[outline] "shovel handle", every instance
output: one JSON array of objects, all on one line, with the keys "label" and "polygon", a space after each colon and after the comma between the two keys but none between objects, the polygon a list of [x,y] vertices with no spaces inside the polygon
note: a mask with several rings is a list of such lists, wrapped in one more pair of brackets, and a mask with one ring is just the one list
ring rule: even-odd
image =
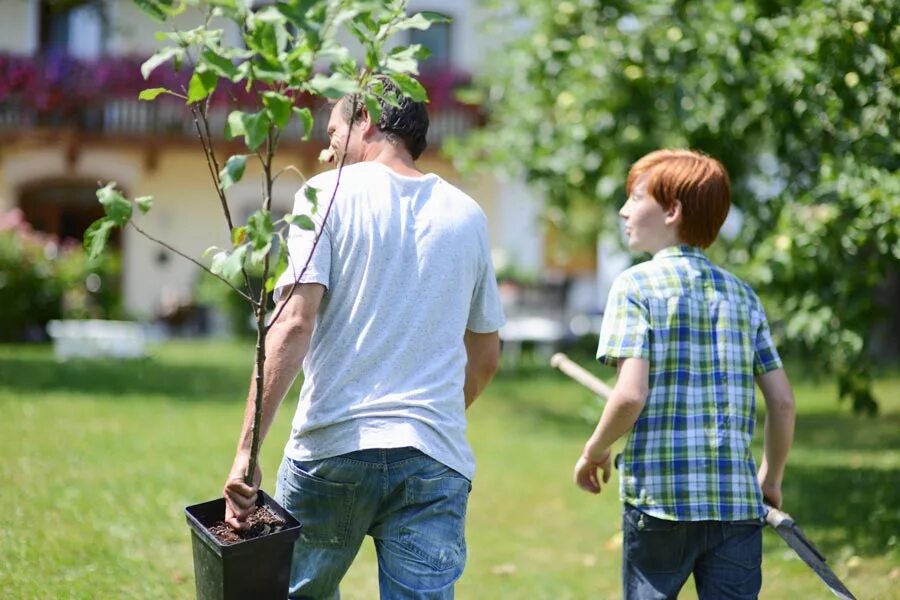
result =
[{"label": "shovel handle", "polygon": [[768,511],[765,518],[766,522],[771,526],[776,529],[781,525],[792,526],[794,522],[793,518],[787,513],[766,504],[765,507]]},{"label": "shovel handle", "polygon": [[604,399],[608,399],[612,392],[612,390],[608,385],[572,360],[563,353],[556,353],[551,358],[550,362],[551,366],[558,369],[585,387]]}]

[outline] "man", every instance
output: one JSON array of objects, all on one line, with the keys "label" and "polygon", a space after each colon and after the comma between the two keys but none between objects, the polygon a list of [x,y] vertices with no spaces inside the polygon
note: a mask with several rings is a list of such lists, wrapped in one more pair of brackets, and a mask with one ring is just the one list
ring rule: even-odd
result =
[{"label": "man", "polygon": [[[382,598],[449,598],[466,562],[464,523],[474,461],[466,436],[465,412],[495,374],[499,357],[498,329],[504,321],[490,256],[485,215],[471,198],[434,174],[422,174],[414,162],[424,150],[428,119],[424,105],[402,96],[390,80],[379,78],[385,93],[399,96],[399,108],[382,101],[380,120],[374,122],[360,97],[345,97],[333,107],[328,125],[331,151],[348,166],[313,177],[296,196],[295,213],[311,214],[321,238],[301,278],[316,233],[293,227],[289,238],[290,264],[275,291],[286,309],[268,333],[262,435],[269,429],[277,408],[302,365],[305,379],[277,482],[276,499],[303,524],[293,558],[291,598],[338,598],[338,586],[367,534],[374,538],[379,563],[379,582]],[[253,404],[252,388],[237,453],[225,487],[226,521],[239,529],[253,505],[261,474],[255,474],[254,487],[242,483],[249,455]],[[308,202],[305,187],[318,189],[318,209]],[[338,186],[327,220],[327,200]]]},{"label": "man", "polygon": [[[631,429],[620,461],[620,495],[625,505],[623,520],[623,582],[625,599],[648,600],[675,598],[686,580],[693,573],[700,599],[757,598],[761,584],[761,532],[766,510],[763,501],[779,508],[783,474],[794,431],[794,399],[758,297],[748,285],[710,261],[701,250],[714,242],[730,208],[730,183],[723,165],[710,157],[688,150],[662,150],[650,153],[633,165],[626,183],[629,198],[620,212],[631,251],[653,253],[653,259],[628,269],[616,279],[611,289],[600,334],[598,360],[618,367],[617,381],[599,422],[575,467],[575,481],[582,489],[596,494],[610,474],[610,445]],[[757,473],[750,446],[755,426],[754,378],[764,394],[767,409],[763,460]]]}]

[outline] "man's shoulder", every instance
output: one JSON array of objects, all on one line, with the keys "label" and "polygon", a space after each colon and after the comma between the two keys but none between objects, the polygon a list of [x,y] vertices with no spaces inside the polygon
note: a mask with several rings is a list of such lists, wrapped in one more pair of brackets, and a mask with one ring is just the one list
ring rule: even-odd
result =
[{"label": "man's shoulder", "polygon": [[450,183],[445,180],[441,179],[441,185],[444,192],[451,200],[470,211],[481,220],[486,220],[486,216],[480,204],[471,196],[456,186]]},{"label": "man's shoulder", "polygon": [[333,187],[338,181],[339,176],[341,189],[346,189],[361,185],[365,185],[366,175],[371,175],[372,172],[379,169],[373,167],[371,163],[361,162],[339,168],[335,168],[319,173],[308,179],[305,185],[308,187],[314,187],[320,190]]}]

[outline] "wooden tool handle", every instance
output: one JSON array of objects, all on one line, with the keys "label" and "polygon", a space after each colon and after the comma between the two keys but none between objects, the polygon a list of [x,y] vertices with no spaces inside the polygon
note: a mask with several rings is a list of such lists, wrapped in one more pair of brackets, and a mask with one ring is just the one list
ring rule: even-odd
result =
[{"label": "wooden tool handle", "polygon": [[768,512],[765,518],[766,522],[771,526],[777,529],[780,525],[790,526],[794,524],[793,518],[787,513],[766,504],[765,506]]},{"label": "wooden tool handle", "polygon": [[604,399],[608,399],[612,392],[611,388],[601,380],[569,358],[563,353],[556,353],[551,358],[550,362],[551,366],[558,369],[579,383]]}]

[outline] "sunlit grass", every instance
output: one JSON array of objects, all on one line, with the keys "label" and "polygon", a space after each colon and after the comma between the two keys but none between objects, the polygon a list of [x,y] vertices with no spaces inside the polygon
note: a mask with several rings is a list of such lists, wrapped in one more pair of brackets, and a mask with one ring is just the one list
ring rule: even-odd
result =
[{"label": "sunlit grass", "polygon": [[[183,518],[183,506],[216,497],[231,460],[248,381],[252,344],[166,343],[144,361],[56,364],[48,347],[0,346],[0,506],[0,576],[4,598],[192,598],[193,580],[189,534]],[[470,435],[478,461],[468,520],[469,563],[457,592],[457,598],[616,598],[620,596],[620,509],[614,479],[600,498],[584,494],[571,483],[571,467],[599,409],[589,392],[548,369],[526,369],[502,374],[470,411]],[[900,379],[896,372],[880,377],[877,390],[883,412],[877,419],[856,418],[836,402],[833,384],[795,378],[800,413],[797,441],[785,487],[786,509],[792,513],[860,598],[892,598],[900,582]],[[828,591],[773,533],[766,532],[763,598],[828,598]],[[343,595],[351,600],[377,597],[377,573],[372,546],[367,542],[344,582]],[[264,488],[271,490],[292,414],[293,392],[263,450]]]}]

